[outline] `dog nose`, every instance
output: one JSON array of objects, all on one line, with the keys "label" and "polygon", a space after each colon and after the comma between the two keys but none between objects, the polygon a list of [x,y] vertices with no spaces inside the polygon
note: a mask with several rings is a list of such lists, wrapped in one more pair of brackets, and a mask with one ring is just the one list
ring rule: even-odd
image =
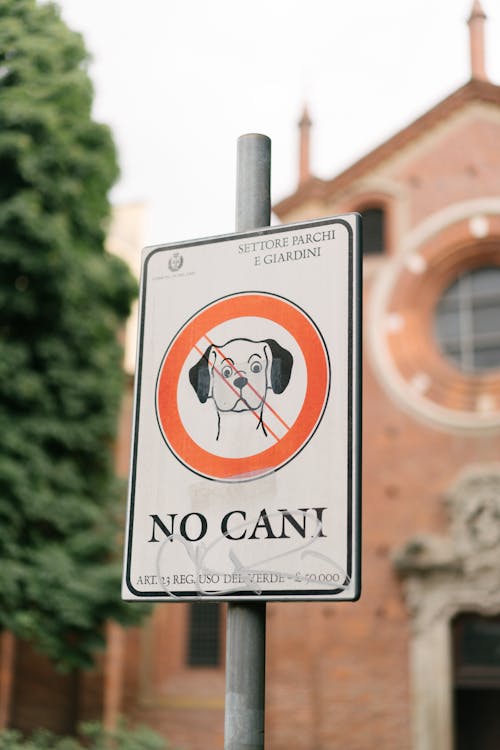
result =
[{"label": "dog nose", "polygon": [[233,381],[234,382],[234,386],[240,389],[241,389],[248,383],[248,379],[245,377],[240,376]]}]

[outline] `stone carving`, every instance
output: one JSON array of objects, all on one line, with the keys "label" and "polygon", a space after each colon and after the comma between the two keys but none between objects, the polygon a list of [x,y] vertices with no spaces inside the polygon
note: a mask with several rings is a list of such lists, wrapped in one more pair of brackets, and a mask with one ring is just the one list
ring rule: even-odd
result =
[{"label": "stone carving", "polygon": [[494,473],[490,472],[479,474],[475,472],[468,472],[447,495],[447,502],[451,517],[451,534],[457,554],[468,569],[497,564],[500,562],[500,468]]},{"label": "stone carving", "polygon": [[426,627],[435,619],[441,617],[451,619],[456,613],[467,609],[487,614],[500,611],[500,464],[471,467],[464,471],[444,497],[450,520],[449,534],[445,536],[419,534],[413,537],[394,555],[394,565],[400,576],[405,579],[407,603],[415,630]]}]

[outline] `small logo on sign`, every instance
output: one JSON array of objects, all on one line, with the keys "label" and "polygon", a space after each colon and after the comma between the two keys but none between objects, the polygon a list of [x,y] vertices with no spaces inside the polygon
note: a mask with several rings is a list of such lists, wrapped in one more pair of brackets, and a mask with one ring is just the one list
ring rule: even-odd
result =
[{"label": "small logo on sign", "polygon": [[183,262],[183,257],[177,252],[175,252],[168,262],[168,266],[171,272],[175,272],[181,269]]}]

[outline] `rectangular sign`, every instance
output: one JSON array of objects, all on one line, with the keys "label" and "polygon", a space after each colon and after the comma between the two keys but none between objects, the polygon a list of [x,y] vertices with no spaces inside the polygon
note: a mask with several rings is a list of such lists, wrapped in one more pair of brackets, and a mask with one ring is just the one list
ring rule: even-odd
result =
[{"label": "rectangular sign", "polygon": [[146,249],[143,254],[134,418],[123,587],[123,598],[138,600],[355,600],[360,592],[360,342],[361,313],[359,215],[349,215]]}]

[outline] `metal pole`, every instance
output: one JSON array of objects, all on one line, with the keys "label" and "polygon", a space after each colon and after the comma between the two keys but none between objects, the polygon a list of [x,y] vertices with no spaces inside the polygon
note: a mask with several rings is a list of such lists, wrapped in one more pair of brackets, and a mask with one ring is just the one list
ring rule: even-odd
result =
[{"label": "metal pole", "polygon": [[[227,615],[226,646],[225,750],[264,750],[265,666],[266,602],[242,603],[229,603]],[[244,231],[270,225],[270,165],[271,141],[266,135],[248,134],[238,138],[236,208],[236,231]]]},{"label": "metal pole", "polygon": [[270,225],[270,173],[271,141],[267,136],[258,134],[247,134],[239,137],[237,144],[237,175],[236,198],[236,231],[241,232]]}]

